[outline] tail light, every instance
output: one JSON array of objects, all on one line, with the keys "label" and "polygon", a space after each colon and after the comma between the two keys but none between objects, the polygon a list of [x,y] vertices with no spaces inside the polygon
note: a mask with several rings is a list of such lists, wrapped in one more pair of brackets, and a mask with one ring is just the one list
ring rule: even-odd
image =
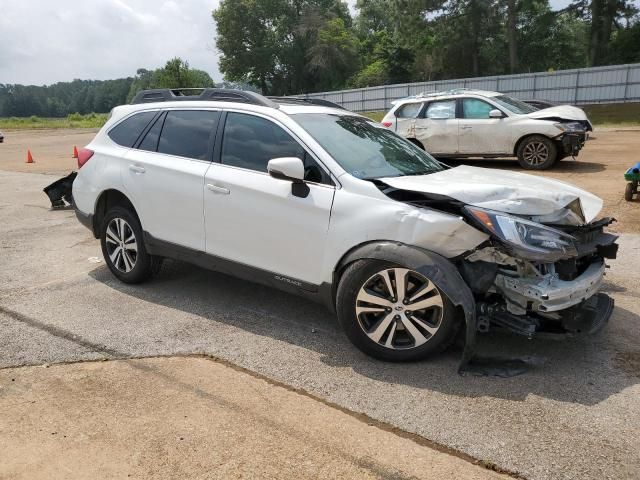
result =
[{"label": "tail light", "polygon": [[91,150],[86,148],[82,148],[78,153],[78,157],[77,161],[79,170],[93,155],[94,153],[95,152]]},{"label": "tail light", "polygon": [[381,123],[383,124],[382,125],[387,128],[392,126],[392,122],[386,121]]}]

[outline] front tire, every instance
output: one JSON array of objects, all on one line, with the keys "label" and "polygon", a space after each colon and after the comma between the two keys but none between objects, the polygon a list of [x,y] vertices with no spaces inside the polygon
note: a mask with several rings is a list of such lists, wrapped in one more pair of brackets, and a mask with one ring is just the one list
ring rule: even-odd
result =
[{"label": "front tire", "polygon": [[558,152],[555,143],[547,137],[540,135],[533,135],[526,138],[518,145],[517,154],[519,164],[525,169],[534,170],[544,170],[552,167],[558,157]]},{"label": "front tire", "polygon": [[142,229],[139,221],[135,215],[126,208],[118,206],[109,210],[104,218],[100,235],[101,245],[104,259],[111,272],[122,282],[131,284],[140,283],[150,278],[157,269],[157,260],[147,252],[144,243]]},{"label": "front tire", "polygon": [[388,262],[373,260],[359,260],[347,267],[339,283],[336,300],[338,319],[351,342],[364,353],[381,360],[402,362],[418,360],[443,351],[454,341],[460,322],[455,318],[455,309],[449,300],[430,280],[415,270]]}]

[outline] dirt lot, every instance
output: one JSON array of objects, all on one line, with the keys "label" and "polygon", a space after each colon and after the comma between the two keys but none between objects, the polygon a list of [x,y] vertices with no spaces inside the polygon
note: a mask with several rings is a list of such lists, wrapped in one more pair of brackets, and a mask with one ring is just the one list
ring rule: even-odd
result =
[{"label": "dirt lot", "polygon": [[[623,195],[625,185],[623,174],[630,166],[640,160],[640,128],[629,127],[617,129],[597,129],[593,136],[579,156],[578,161],[566,160],[561,162],[552,170],[534,174],[552,177],[581,186],[604,199],[605,203],[604,215],[615,217],[619,222],[611,227],[613,231],[640,233],[640,201],[624,202]],[[5,131],[5,143],[0,145],[0,170],[60,174],[64,174],[76,168],[75,160],[71,156],[74,144],[79,148],[90,142],[96,130],[43,130],[27,131]],[[463,163],[485,167],[511,169],[522,171],[515,160],[468,160]],[[25,164],[27,148],[32,151],[36,164]],[[450,161],[448,163],[455,164],[460,162]]]}]

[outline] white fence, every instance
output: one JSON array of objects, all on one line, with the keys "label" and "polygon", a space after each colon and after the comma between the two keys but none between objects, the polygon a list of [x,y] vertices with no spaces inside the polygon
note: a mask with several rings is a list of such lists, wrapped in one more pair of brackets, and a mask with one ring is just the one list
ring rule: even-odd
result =
[{"label": "white fence", "polygon": [[521,99],[540,99],[554,102],[578,105],[601,103],[616,103],[640,101],[640,63],[633,64],[533,73],[400,84],[302,95],[298,97],[326,99],[341,105],[350,110],[357,112],[388,110],[391,105],[390,101],[424,92],[433,92],[461,88],[497,91],[511,95]]}]

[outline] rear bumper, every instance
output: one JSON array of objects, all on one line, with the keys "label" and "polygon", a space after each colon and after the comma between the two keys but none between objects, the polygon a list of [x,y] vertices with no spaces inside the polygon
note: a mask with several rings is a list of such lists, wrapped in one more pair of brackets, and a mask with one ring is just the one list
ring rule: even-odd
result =
[{"label": "rear bumper", "polygon": [[93,227],[93,214],[88,214],[83,212],[79,210],[75,204],[73,205],[75,212],[76,216],[79,222],[91,231],[95,235]]}]

